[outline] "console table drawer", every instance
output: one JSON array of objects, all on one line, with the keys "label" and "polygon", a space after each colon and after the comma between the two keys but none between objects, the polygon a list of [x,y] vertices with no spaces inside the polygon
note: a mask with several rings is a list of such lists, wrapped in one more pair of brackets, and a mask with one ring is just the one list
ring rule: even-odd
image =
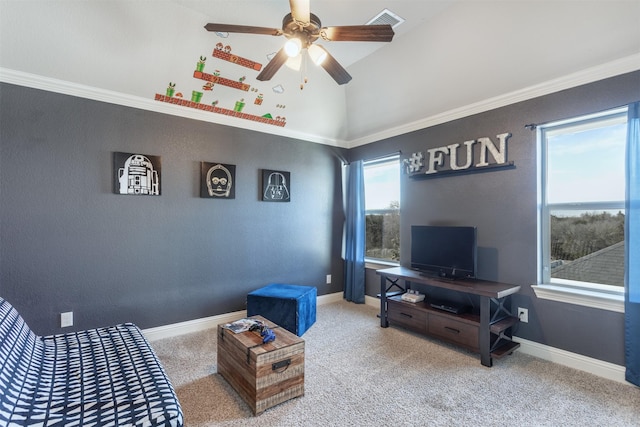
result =
[{"label": "console table drawer", "polygon": [[469,324],[458,321],[451,318],[432,314],[433,315],[429,315],[428,326],[428,332],[431,334],[461,345],[473,350],[477,351],[479,347],[478,342],[478,327],[474,325]]},{"label": "console table drawer", "polygon": [[394,324],[423,333],[427,331],[427,314],[425,311],[413,306],[409,303],[394,301],[390,299],[387,301],[388,305],[388,320]]}]

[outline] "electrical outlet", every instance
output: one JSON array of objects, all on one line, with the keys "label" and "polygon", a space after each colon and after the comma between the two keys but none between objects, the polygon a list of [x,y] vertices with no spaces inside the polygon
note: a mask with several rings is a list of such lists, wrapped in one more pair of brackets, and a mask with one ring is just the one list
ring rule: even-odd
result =
[{"label": "electrical outlet", "polygon": [[60,318],[60,327],[65,328],[63,327],[68,327],[73,326],[73,312],[71,311],[72,312],[67,312],[61,313]]},{"label": "electrical outlet", "polygon": [[331,274],[327,274],[329,275],[326,275],[326,284],[331,284],[332,278]]},{"label": "electrical outlet", "polygon": [[524,323],[528,323],[528,309],[524,308],[518,307],[518,317],[520,321]]}]

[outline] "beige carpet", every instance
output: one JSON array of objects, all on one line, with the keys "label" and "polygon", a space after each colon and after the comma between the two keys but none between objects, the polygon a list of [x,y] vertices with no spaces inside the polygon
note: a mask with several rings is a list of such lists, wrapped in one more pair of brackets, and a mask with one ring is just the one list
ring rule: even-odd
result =
[{"label": "beige carpet", "polygon": [[492,368],[482,367],[478,355],[396,328],[380,328],[376,309],[368,306],[339,302],[319,306],[317,322],[303,336],[306,345],[305,376],[305,395],[276,406],[255,417],[236,393],[216,371],[216,333],[212,330],[152,342],[177,392],[188,426],[506,426],[640,426],[640,388],[608,380],[518,353],[495,361]]}]

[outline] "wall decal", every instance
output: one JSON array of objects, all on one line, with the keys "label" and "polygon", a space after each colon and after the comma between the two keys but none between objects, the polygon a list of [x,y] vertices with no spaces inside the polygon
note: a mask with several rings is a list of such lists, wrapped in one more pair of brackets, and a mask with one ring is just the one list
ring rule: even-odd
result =
[{"label": "wall decal", "polygon": [[234,111],[239,112],[241,112],[243,109],[245,105],[244,97],[243,99],[242,97],[238,102],[237,100],[234,107]]},{"label": "wall decal", "polygon": [[270,61],[275,57],[278,52],[277,51],[273,51],[273,52],[267,54],[266,57],[268,61]]},{"label": "wall decal", "polygon": [[166,96],[171,97],[173,96],[175,92],[175,88],[176,84],[171,82],[170,81],[166,90]]},{"label": "wall decal", "polygon": [[203,95],[203,92],[195,91],[195,89],[192,93],[191,101],[196,103],[200,103],[201,100]]},{"label": "wall decal", "polygon": [[272,125],[283,127],[286,125],[286,117],[279,116],[275,119],[273,119],[271,114],[267,113],[262,116],[254,115],[223,108],[217,107],[217,101],[213,101],[212,105],[207,105],[203,103],[194,102],[189,100],[183,99],[176,94],[174,97],[170,97],[160,94],[155,94],[155,100],[158,101],[192,108],[196,109],[225,115]]},{"label": "wall decal", "polygon": [[206,60],[206,57],[202,56],[200,56],[200,58],[196,66],[196,71],[198,71],[202,72],[204,69],[205,64]]},{"label": "wall decal", "polygon": [[[258,93],[251,105],[260,107],[264,106],[264,94],[260,91],[245,82],[247,76],[242,76],[236,81],[220,76],[220,70],[216,69],[212,74],[203,72],[206,62],[206,56],[200,56],[193,74],[194,78],[206,81],[198,90],[192,90],[190,100],[184,99],[183,92],[176,92],[176,83],[170,82],[164,95],[160,94],[155,94],[155,100],[168,103],[243,119],[282,127],[286,126],[286,117],[278,116],[274,119],[271,113],[267,112],[261,115],[247,113],[243,112],[247,104],[244,98],[233,100],[233,108],[222,108],[218,106],[220,101],[216,100],[207,105],[211,101],[203,101],[204,93],[213,91],[216,84],[248,92],[249,90]],[[263,65],[244,58],[231,54],[231,47],[218,42],[213,52],[215,58],[224,60],[259,71]],[[275,108],[285,108],[280,104]],[[280,85],[280,90],[285,90]]]},{"label": "wall decal", "polygon": [[235,180],[236,166],[228,164],[201,162],[201,182],[200,197],[205,198],[231,199],[235,199]]},{"label": "wall decal", "polygon": [[262,201],[279,202],[290,202],[290,197],[291,186],[290,177],[290,172],[270,170],[262,170]]},{"label": "wall decal", "polygon": [[116,194],[139,195],[161,195],[161,157],[143,154],[116,152],[114,154],[114,191]]},{"label": "wall decal", "polygon": [[476,172],[498,168],[513,167],[515,162],[507,160],[507,143],[512,133],[504,133],[496,136],[498,140],[498,146],[489,137],[482,137],[475,140],[466,141],[461,144],[453,144],[429,149],[423,152],[413,152],[409,158],[403,159],[403,168],[405,173],[411,177],[430,177],[447,174]]},{"label": "wall decal", "polygon": [[231,54],[231,45],[223,46],[221,42],[217,43],[213,52],[213,57],[230,62],[234,63],[241,66],[253,69],[253,70],[260,71],[262,67],[262,64],[252,61],[248,59]]},{"label": "wall decal", "polygon": [[219,84],[239,90],[248,91],[251,86],[248,84],[243,83],[245,76],[241,77],[238,81],[231,80],[226,78],[202,72],[195,70],[192,77],[203,80],[208,81],[214,84]]}]

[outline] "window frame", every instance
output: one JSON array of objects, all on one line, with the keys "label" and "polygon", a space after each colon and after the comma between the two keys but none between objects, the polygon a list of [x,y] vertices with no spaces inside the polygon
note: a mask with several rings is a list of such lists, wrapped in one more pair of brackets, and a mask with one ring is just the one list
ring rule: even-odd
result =
[{"label": "window frame", "polygon": [[559,210],[567,211],[576,210],[580,211],[591,210],[595,211],[610,210],[625,211],[625,201],[612,201],[561,203],[547,203],[547,172],[548,163],[547,136],[569,127],[573,128],[577,125],[584,126],[591,126],[595,123],[603,123],[608,120],[626,119],[627,107],[608,109],[602,112],[550,123],[537,127],[537,152],[538,214],[537,241],[538,245],[537,258],[537,284],[532,286],[535,294],[539,298],[591,307],[606,310],[624,313],[624,289],[617,286],[570,280],[551,277],[550,256],[551,247],[550,242],[550,222],[551,212]]},{"label": "window frame", "polygon": [[[396,152],[388,155],[386,155],[372,159],[363,161],[363,169],[367,169],[367,166],[379,165],[385,163],[389,163],[393,161],[397,161],[398,173],[398,184],[400,187],[401,173],[401,167],[400,152]],[[366,247],[365,250],[365,267],[375,269],[393,266],[400,266],[400,260],[396,261],[382,258],[377,258],[366,256]],[[394,209],[374,209],[366,210],[366,191],[365,189],[365,218],[370,214],[383,214],[395,211]],[[398,200],[399,206],[397,211],[400,215],[401,205],[401,200]],[[400,188],[398,188],[399,193],[400,195]],[[365,181],[365,187],[366,185],[366,179]]]}]

